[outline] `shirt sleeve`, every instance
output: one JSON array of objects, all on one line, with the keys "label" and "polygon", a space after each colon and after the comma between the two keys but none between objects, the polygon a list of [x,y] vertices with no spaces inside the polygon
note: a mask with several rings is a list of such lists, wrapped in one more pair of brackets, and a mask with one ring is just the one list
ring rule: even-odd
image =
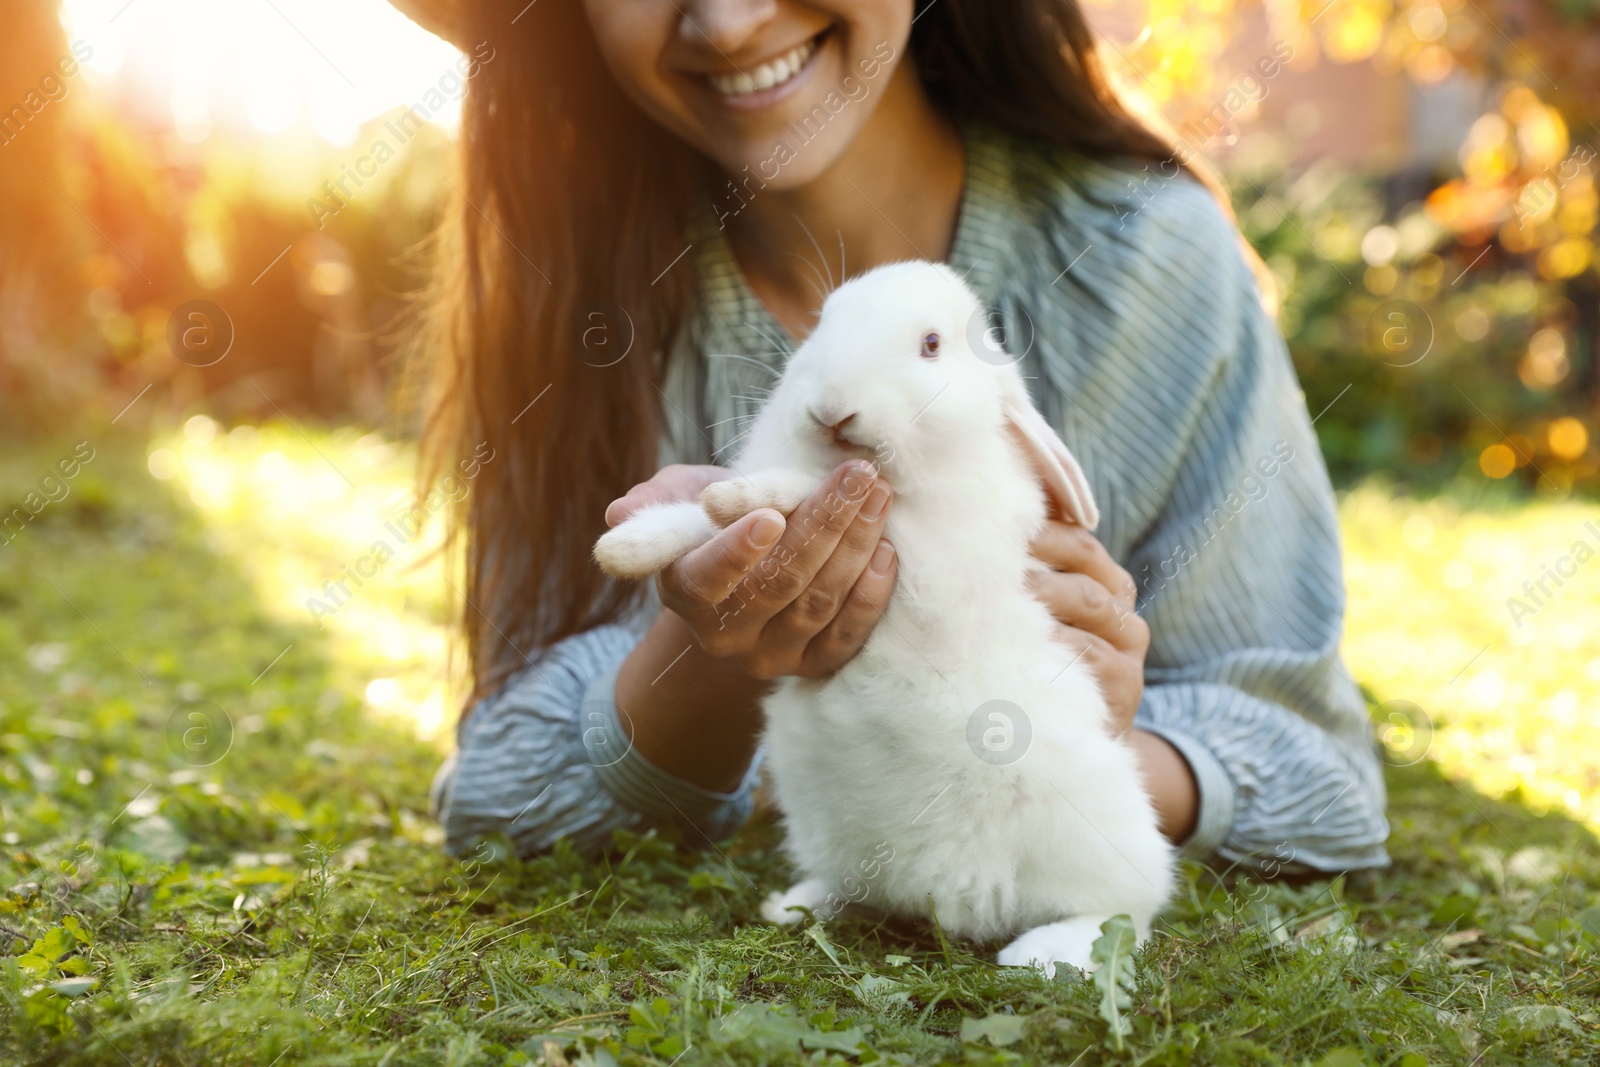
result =
[{"label": "shirt sleeve", "polygon": [[1180,436],[1180,457],[1164,504],[1123,561],[1139,586],[1139,610],[1151,629],[1145,691],[1135,724],[1165,738],[1188,760],[1200,789],[1199,824],[1183,850],[1197,859],[1212,856],[1258,868],[1296,867],[1330,871],[1388,865],[1383,772],[1364,700],[1338,657],[1345,602],[1335,500],[1310,419],[1277,325],[1262,308],[1241,256],[1230,246],[1198,293],[1227,348],[1214,363],[1207,386],[1169,427]]},{"label": "shirt sleeve", "polygon": [[613,695],[618,668],[639,639],[633,628],[619,624],[599,627],[560,642],[534,656],[496,692],[475,703],[458,728],[458,747],[439,770],[432,792],[432,807],[444,830],[447,850],[460,856],[482,837],[504,833],[521,855],[539,853],[568,837],[583,851],[595,854],[610,845],[615,830],[672,825],[694,844],[726,838],[749,818],[759,759],[734,793],[714,793],[663,771],[634,749]]}]

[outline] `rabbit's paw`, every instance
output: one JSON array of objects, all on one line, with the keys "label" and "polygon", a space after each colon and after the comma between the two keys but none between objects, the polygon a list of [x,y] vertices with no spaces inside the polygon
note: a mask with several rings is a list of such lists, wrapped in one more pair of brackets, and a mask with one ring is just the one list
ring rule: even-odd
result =
[{"label": "rabbit's paw", "polygon": [[803,911],[790,909],[804,908],[816,912],[829,895],[828,887],[822,880],[807,878],[784,892],[774,892],[768,896],[761,908],[762,917],[775,925],[792,925],[800,922],[806,917]]},{"label": "rabbit's paw", "polygon": [[757,509],[770,507],[787,516],[817,488],[817,479],[801,472],[781,468],[754,472],[747,476],[713,483],[703,490],[700,499],[704,511],[718,527],[725,527]]},{"label": "rabbit's paw", "polygon": [[1081,916],[1075,918],[1045,925],[1027,931],[998,953],[997,962],[1003,966],[1031,966],[1043,971],[1047,978],[1054,978],[1057,964],[1069,964],[1085,974],[1098,966],[1090,961],[1093,944],[1101,935],[1101,926],[1106,917]]},{"label": "rabbit's paw", "polygon": [[595,559],[606,573],[618,578],[635,579],[646,577],[660,570],[711,539],[717,531],[699,505],[690,503],[672,503],[646,506],[601,537],[594,547]]}]

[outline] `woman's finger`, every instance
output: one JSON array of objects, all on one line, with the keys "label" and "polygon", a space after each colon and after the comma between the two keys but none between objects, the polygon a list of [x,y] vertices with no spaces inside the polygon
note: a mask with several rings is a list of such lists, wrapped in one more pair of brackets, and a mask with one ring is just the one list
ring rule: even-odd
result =
[{"label": "woman's finger", "polygon": [[1148,629],[1143,619],[1133,611],[1128,603],[1114,597],[1106,587],[1088,574],[1035,571],[1029,573],[1029,586],[1060,623],[1096,635],[1121,651],[1141,651],[1148,646]]},{"label": "woman's finger", "polygon": [[807,587],[767,623],[763,631],[763,640],[769,639],[776,645],[792,645],[798,650],[807,646],[839,613],[878,545],[892,501],[892,491],[886,482],[878,479],[866,493],[866,497]]},{"label": "woman's finger", "polygon": [[630,488],[628,492],[610,503],[604,516],[608,526],[616,526],[640,508],[649,504],[696,501],[706,486],[729,477],[731,473],[728,468],[711,465],[677,465],[665,466],[649,479]]},{"label": "woman's finger", "polygon": [[785,532],[762,565],[739,590],[741,616],[762,626],[796,600],[811,584],[819,570],[833,552],[861,506],[875,479],[867,473],[871,469],[857,461],[839,466],[814,493],[789,516]]},{"label": "woman's finger", "polygon": [[1131,575],[1114,561],[1101,542],[1089,531],[1079,525],[1048,520],[1031,546],[1034,556],[1058,571],[1086,574],[1101,584],[1117,599],[1131,605],[1136,602],[1137,587]]},{"label": "woman's finger", "polygon": [[1090,671],[1105,697],[1116,731],[1119,735],[1131,728],[1143,689],[1142,668],[1140,661],[1094,634],[1075,628],[1063,626],[1057,628],[1056,638],[1073,651],[1070,662]]},{"label": "woman's finger", "polygon": [[776,566],[769,558],[786,528],[784,517],[774,509],[764,508],[752,512],[718,533],[715,537],[661,572],[658,585],[663,605],[690,620],[704,615],[735,599],[741,585],[757,579],[764,567]]},{"label": "woman's finger", "polygon": [[802,672],[808,676],[822,676],[838,669],[858,653],[888,608],[896,577],[898,561],[893,545],[886,539],[880,537],[871,556],[832,620],[807,646],[802,662]]}]

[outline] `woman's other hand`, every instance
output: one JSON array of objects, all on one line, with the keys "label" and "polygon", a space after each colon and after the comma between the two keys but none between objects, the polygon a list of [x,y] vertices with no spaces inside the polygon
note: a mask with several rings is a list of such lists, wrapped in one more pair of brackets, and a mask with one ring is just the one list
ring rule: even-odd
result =
[{"label": "woman's other hand", "polygon": [[1122,736],[1130,730],[1143,693],[1143,668],[1151,637],[1147,624],[1136,612],[1136,584],[1129,573],[1117,564],[1090,530],[1050,518],[1031,546],[1035,557],[1051,569],[1030,571],[1030,585],[1035,595],[1058,621],[1058,638],[1078,652],[1082,661],[1091,667],[1109,705],[1114,733]]}]

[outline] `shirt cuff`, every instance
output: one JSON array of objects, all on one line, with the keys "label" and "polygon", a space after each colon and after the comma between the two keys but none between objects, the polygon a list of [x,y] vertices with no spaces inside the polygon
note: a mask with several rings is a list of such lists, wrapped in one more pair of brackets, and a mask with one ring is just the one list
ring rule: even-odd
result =
[{"label": "shirt cuff", "polygon": [[1188,764],[1194,776],[1198,793],[1198,811],[1195,829],[1180,847],[1180,854],[1186,858],[1202,861],[1212,856],[1222,844],[1234,824],[1236,793],[1232,779],[1215,755],[1194,736],[1166,727],[1139,720],[1136,727],[1163,738],[1176,749]]},{"label": "shirt cuff", "polygon": [[675,825],[688,840],[701,844],[727,838],[747,820],[753,807],[753,790],[759,775],[762,754],[758,752],[742,782],[730,794],[708,790],[657,767],[633,746],[630,731],[623,729],[614,697],[616,680],[622,666],[620,661],[594,679],[585,693],[580,716],[583,728],[580,735],[584,761],[594,768],[601,785],[623,804],[654,821]]}]

